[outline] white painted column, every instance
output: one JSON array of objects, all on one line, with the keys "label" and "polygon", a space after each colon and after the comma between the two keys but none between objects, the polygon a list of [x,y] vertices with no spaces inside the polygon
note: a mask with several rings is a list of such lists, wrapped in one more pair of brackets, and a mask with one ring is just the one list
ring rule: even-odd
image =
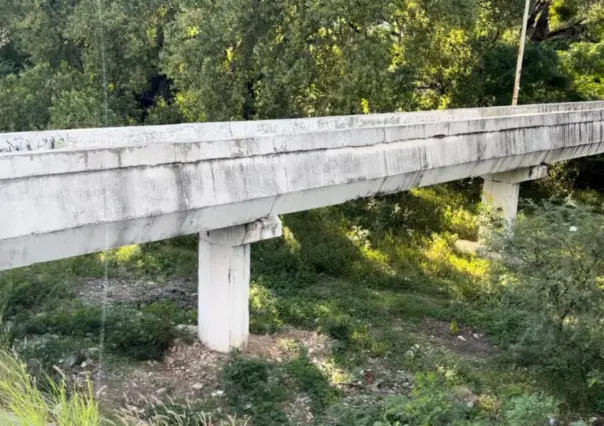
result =
[{"label": "white painted column", "polygon": [[[514,223],[517,213],[519,196],[520,184],[526,181],[542,178],[547,176],[547,166],[543,165],[533,167],[523,168],[501,173],[487,175],[483,176],[484,182],[482,197],[482,202],[495,208],[497,214],[510,226]],[[479,233],[484,236],[483,230]]]},{"label": "white painted column", "polygon": [[486,179],[485,177],[483,187],[482,202],[493,207],[502,218],[511,223],[515,218],[517,214],[517,210],[519,195],[520,184],[507,182],[494,179]]},{"label": "white painted column", "polygon": [[273,217],[247,224],[200,233],[199,254],[198,335],[203,344],[216,351],[225,352],[245,346],[249,333],[249,299],[251,243],[266,239],[282,236],[282,227],[279,218]]}]

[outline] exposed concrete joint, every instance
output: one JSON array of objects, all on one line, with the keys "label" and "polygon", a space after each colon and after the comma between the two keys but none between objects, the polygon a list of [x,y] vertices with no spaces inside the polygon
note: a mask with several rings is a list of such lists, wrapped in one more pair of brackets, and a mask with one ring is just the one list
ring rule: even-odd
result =
[{"label": "exposed concrete joint", "polygon": [[200,238],[204,241],[212,245],[218,245],[236,247],[268,239],[275,238],[282,236],[282,223],[278,216],[269,216],[247,224],[235,226],[214,230],[208,231],[201,233]]}]

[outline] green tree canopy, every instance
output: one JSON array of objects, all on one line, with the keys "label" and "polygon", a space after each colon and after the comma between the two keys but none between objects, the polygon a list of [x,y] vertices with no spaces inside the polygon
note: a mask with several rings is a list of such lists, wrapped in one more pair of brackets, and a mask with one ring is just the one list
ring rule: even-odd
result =
[{"label": "green tree canopy", "polygon": [[[0,100],[0,127],[1,131],[194,121],[273,118],[496,105],[510,103],[524,0],[356,0],[282,0],[17,0],[0,4]],[[601,98],[602,94],[604,6],[592,0],[535,0],[531,8],[528,45],[522,82],[521,101],[525,103]]]}]

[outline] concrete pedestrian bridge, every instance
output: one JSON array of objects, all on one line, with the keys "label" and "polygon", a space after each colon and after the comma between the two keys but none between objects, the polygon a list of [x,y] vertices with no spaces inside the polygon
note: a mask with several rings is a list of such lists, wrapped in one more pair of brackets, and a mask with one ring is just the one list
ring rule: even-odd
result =
[{"label": "concrete pedestrian bridge", "polygon": [[485,178],[484,198],[501,209],[503,216],[511,221],[516,213],[520,182],[545,176],[549,163],[604,153],[604,101],[422,112],[261,121],[211,123],[14,133],[0,134],[0,270],[183,235],[199,233],[199,336],[205,344],[221,352],[243,345],[248,340],[250,243],[282,234],[278,215],[342,203],[356,198],[401,191],[476,176]]}]

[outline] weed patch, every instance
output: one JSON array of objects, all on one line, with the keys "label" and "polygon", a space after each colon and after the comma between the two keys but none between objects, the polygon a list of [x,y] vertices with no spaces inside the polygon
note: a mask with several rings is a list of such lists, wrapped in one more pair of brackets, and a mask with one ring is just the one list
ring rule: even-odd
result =
[{"label": "weed patch", "polygon": [[112,305],[107,308],[104,323],[102,308],[94,306],[81,306],[65,307],[49,312],[30,316],[24,315],[17,316],[12,332],[13,339],[22,339],[32,335],[58,335],[70,338],[82,338],[97,343],[102,331],[105,333],[106,348],[116,354],[139,360],[154,359],[159,359],[172,341],[175,336],[174,326],[188,319],[187,314],[171,305],[162,303],[154,303],[139,309],[129,305]]},{"label": "weed patch", "polygon": [[330,385],[328,377],[310,359],[306,351],[302,349],[296,349],[287,360],[275,363],[260,359],[252,359],[237,355],[226,365],[223,372],[225,385],[230,408],[234,413],[249,416],[254,424],[259,426],[292,424],[292,415],[289,411],[292,406],[296,409],[300,409],[300,395],[305,396],[309,405],[308,409],[316,415],[320,415],[323,411],[340,393]]}]

